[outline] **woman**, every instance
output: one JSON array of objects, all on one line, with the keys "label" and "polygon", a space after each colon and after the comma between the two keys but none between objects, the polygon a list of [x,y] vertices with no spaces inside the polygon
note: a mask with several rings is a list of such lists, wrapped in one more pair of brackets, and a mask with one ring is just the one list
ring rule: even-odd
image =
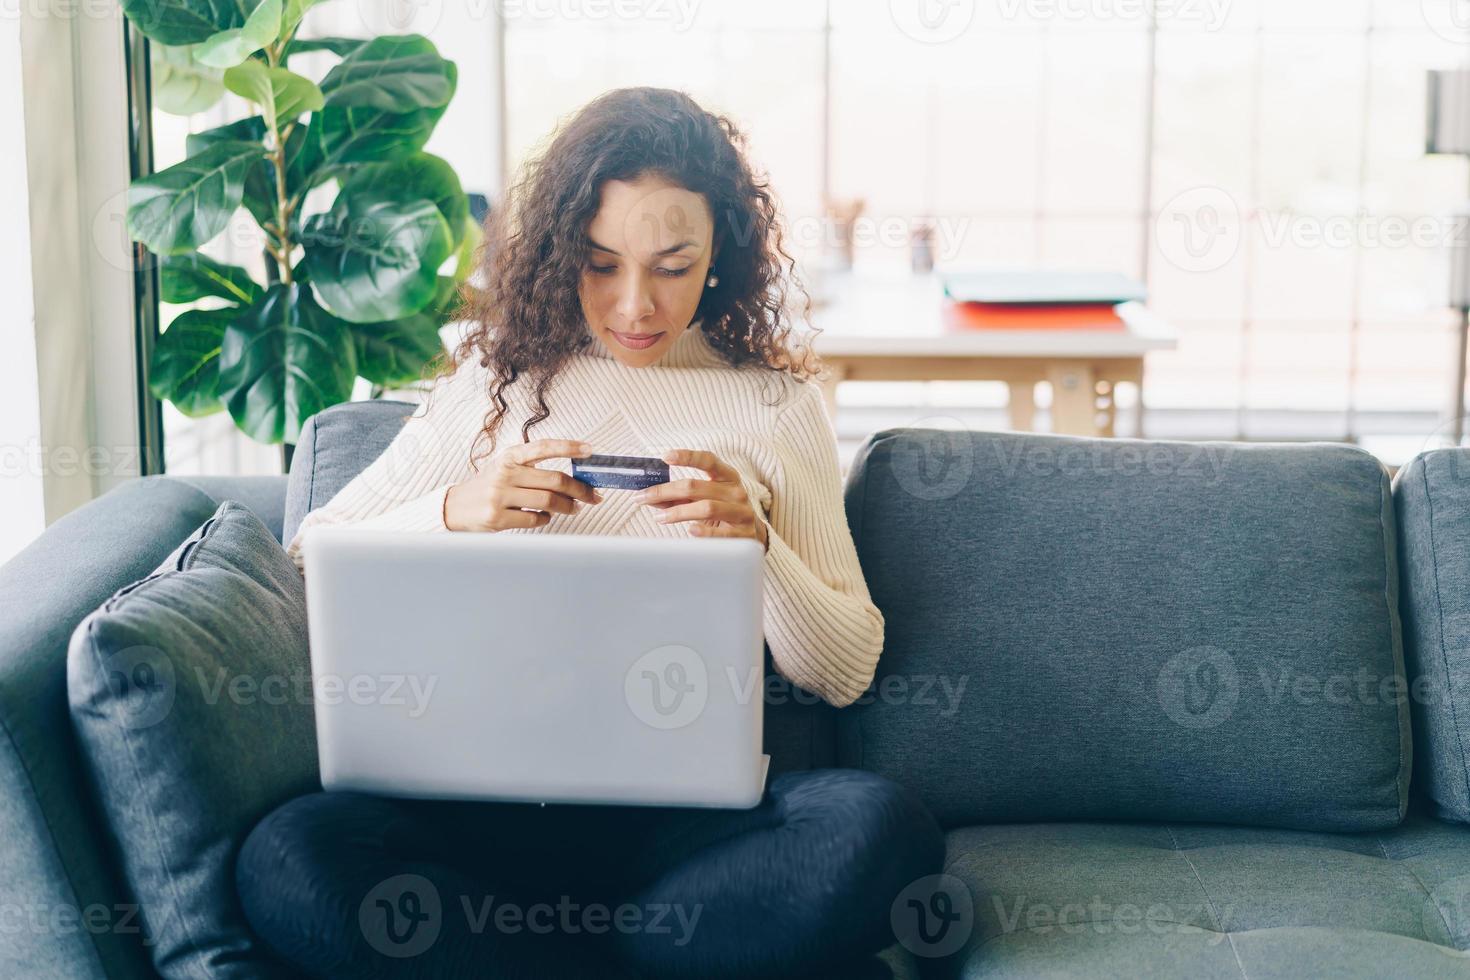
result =
[{"label": "woman", "polygon": [[[764,626],[774,668],[787,679],[841,708],[869,686],[883,642],[883,618],[870,599],[845,517],[834,436],[805,351],[787,347],[785,253],[773,198],[748,167],[737,128],[676,91],[642,88],[612,91],[582,109],[529,168],[490,227],[483,259],[486,289],[467,302],[463,318],[474,324],[427,401],[384,452],[325,506],[308,514],[288,550],[300,564],[304,529],[326,523],[423,531],[608,534],[753,538],[765,549]],[[891,907],[906,884],[941,870],[944,843],[936,821],[912,794],[882,776],[855,770],[823,769],[780,773],[753,810],[411,801],[323,791],[292,801],[262,820],[238,856],[238,887],[249,920],[273,950],[318,976],[627,976],[670,977],[888,976],[876,952],[892,942]],[[596,490],[570,477],[570,459],[594,453],[664,456],[672,479],[641,493]],[[579,908],[545,930],[530,928],[530,910]],[[432,941],[394,947],[434,907]],[[505,421],[519,426],[520,440],[494,452]]]}]

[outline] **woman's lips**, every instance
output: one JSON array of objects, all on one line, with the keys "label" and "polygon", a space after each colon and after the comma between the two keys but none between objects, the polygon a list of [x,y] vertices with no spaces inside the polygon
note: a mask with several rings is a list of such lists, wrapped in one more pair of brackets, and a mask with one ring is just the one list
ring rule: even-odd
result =
[{"label": "woman's lips", "polygon": [[626,334],[615,331],[610,331],[626,348],[637,350],[646,349],[654,345],[663,334],[663,332],[651,334]]}]

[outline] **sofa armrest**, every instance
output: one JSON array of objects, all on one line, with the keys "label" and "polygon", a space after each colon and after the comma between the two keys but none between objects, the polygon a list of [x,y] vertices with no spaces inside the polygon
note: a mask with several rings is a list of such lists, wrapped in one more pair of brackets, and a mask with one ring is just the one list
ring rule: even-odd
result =
[{"label": "sofa armrest", "polygon": [[[217,510],[217,500],[200,486],[162,475],[129,481],[58,520],[34,542],[0,568],[0,868],[9,907],[23,910],[18,922],[8,919],[0,934],[0,976],[152,977],[135,906],[116,869],[108,829],[93,801],[71,725],[66,685],[68,641],[77,623],[119,589],[151,573],[194,530]],[[273,512],[278,525],[284,477],[275,486],[259,481],[203,484]]]},{"label": "sofa armrest", "polygon": [[218,503],[231,498],[243,504],[268,527],[279,541],[282,537],[288,478],[284,474],[261,476],[198,476],[170,477],[195,487]]}]

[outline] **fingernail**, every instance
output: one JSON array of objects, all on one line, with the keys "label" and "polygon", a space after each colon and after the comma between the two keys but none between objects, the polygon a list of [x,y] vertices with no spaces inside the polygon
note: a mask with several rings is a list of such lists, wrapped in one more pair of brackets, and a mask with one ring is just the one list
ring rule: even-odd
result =
[{"label": "fingernail", "polygon": [[599,503],[603,501],[603,496],[599,491],[594,490],[593,498],[595,502]]}]

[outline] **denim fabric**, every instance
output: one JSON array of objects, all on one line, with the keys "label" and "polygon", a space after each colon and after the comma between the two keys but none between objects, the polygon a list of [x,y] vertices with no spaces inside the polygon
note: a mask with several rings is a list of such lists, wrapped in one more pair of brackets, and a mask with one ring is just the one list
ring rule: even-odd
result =
[{"label": "denim fabric", "polygon": [[273,533],[245,506],[228,500],[151,575],[119,591],[76,627],[68,654],[67,682],[72,717],[84,761],[130,891],[141,905],[141,920],[156,969],[167,978],[255,978],[272,975],[275,967],[250,934],[234,892],[232,873],[236,851],[255,822],[286,799],[319,786],[302,580]]},{"label": "denim fabric", "polygon": [[1393,487],[1400,525],[1405,651],[1413,701],[1416,757],[1415,789],[1435,802],[1440,817],[1470,823],[1470,450],[1441,450],[1420,455],[1398,472]]},{"label": "denim fabric", "polygon": [[918,789],[943,823],[1128,819],[1208,821],[1346,831],[1388,827],[1402,819],[1411,758],[1398,617],[1395,533],[1387,474],[1377,459],[1355,448],[1331,445],[1188,444],[901,428],[873,434],[853,462],[847,510],[871,592],[886,618],[886,644],[871,691],[839,716],[839,765],[872,769]]},{"label": "denim fabric", "polygon": [[940,872],[945,846],[939,826],[909,790],[871,773],[819,769],[774,778],[759,806],[746,810],[396,800],[351,793],[317,793],[294,800],[268,816],[250,836],[239,858],[238,886],[251,923],[273,947],[312,976],[350,977],[655,978],[887,977],[890,971],[873,957],[893,941],[893,905],[913,882]]}]

